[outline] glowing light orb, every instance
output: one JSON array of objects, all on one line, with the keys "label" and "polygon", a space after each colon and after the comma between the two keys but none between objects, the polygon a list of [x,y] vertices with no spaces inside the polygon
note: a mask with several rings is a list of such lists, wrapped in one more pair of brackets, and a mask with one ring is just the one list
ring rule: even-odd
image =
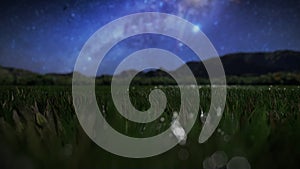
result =
[{"label": "glowing light orb", "polygon": [[201,28],[199,25],[195,25],[193,28],[193,32],[195,32],[195,33],[200,31],[200,27]]}]

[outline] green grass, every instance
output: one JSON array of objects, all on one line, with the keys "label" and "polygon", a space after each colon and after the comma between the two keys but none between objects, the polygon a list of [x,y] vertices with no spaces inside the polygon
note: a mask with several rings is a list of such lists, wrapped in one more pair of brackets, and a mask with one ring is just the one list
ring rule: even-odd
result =
[{"label": "green grass", "polygon": [[[111,154],[100,148],[89,139],[80,126],[73,109],[71,88],[67,87],[44,86],[36,87],[23,87],[1,86],[0,91],[0,157],[2,162],[0,168],[57,168],[138,168],[202,168],[202,163],[204,159],[219,150],[224,151],[230,158],[236,156],[245,156],[249,161],[252,168],[300,168],[300,87],[271,87],[267,86],[245,87],[228,87],[226,106],[219,128],[221,132],[216,131],[210,139],[204,144],[198,144],[198,139],[202,126],[199,117],[189,135],[185,146],[177,146],[165,153],[154,157],[142,159],[130,159]],[[169,128],[173,112],[179,110],[180,104],[180,91],[174,87],[161,87],[166,94],[168,102],[165,112],[161,115],[166,119],[163,123],[157,120],[145,125],[128,121],[117,112],[110,95],[110,88],[106,86],[98,86],[96,89],[97,99],[100,110],[105,110],[105,116],[110,125],[120,132],[133,137],[147,137],[155,135]],[[130,95],[133,105],[140,110],[149,109],[148,94],[155,86],[140,87],[136,86],[130,89]],[[200,96],[200,104],[204,112],[208,111],[210,104],[210,89],[206,87],[199,88]]]}]

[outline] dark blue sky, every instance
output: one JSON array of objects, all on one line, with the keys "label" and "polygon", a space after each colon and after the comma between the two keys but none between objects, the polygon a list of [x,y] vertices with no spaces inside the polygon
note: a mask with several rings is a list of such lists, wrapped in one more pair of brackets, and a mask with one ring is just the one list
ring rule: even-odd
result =
[{"label": "dark blue sky", "polygon": [[[163,12],[177,15],[195,24],[208,36],[220,55],[237,52],[271,51],[288,49],[300,51],[300,1],[296,0],[160,0],[113,0],[101,1],[69,0],[65,1],[61,0],[42,1],[38,0],[12,0],[7,2],[3,1],[0,7],[0,66],[21,68],[41,73],[47,73],[52,72],[63,73],[72,71],[77,57],[82,47],[86,41],[94,32],[107,23],[122,16],[138,12],[151,11]],[[125,57],[131,53],[142,48],[155,47],[166,49],[179,55],[184,61],[196,60],[196,56],[184,45],[172,39],[155,35],[146,35],[135,37],[125,40],[112,49],[106,57],[101,67],[101,73],[111,73],[116,65]]]}]

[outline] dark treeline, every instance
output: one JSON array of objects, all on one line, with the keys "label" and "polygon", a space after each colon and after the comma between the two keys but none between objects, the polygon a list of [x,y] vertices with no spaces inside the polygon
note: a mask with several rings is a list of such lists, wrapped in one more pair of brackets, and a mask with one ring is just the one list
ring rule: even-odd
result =
[{"label": "dark treeline", "polygon": [[[263,75],[257,76],[253,76],[249,75],[245,76],[227,76],[226,81],[228,85],[300,85],[300,73],[289,73],[279,72],[277,73],[271,73]],[[29,76],[18,76],[7,78],[9,77],[0,77],[0,85],[27,85],[31,86],[38,85],[72,85],[72,76],[50,75],[33,75]],[[176,81],[172,78],[168,76],[156,77],[151,77],[137,76],[132,80],[131,85],[177,85]],[[102,77],[97,77],[95,81],[96,85],[110,85],[112,77],[110,76],[100,76]],[[199,85],[209,85],[210,83],[209,78],[196,78]]]}]

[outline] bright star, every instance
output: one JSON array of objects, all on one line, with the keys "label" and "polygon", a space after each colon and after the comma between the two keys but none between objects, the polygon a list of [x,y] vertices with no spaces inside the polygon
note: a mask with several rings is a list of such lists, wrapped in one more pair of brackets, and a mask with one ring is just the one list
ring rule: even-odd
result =
[{"label": "bright star", "polygon": [[195,32],[195,33],[200,31],[200,27],[201,28],[199,25],[195,25],[193,28],[193,32]]}]

